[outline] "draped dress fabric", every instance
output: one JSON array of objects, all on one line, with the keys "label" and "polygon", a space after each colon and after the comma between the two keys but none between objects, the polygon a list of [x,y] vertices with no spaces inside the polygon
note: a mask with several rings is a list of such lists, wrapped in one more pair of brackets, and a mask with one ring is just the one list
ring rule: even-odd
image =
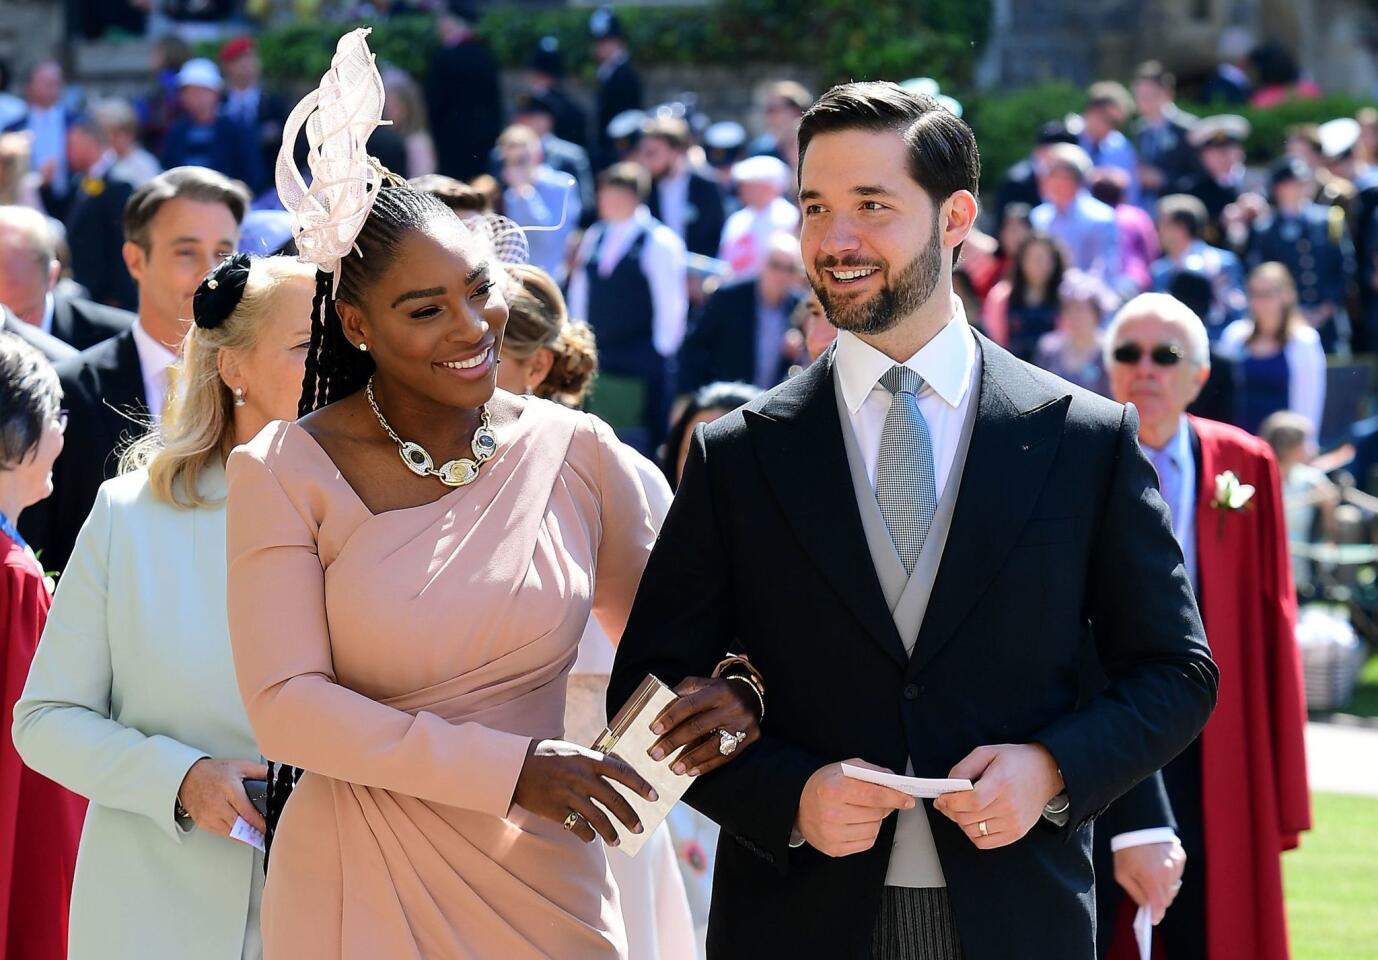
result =
[{"label": "draped dress fabric", "polygon": [[433,503],[373,515],[302,426],[275,422],[229,461],[229,592],[231,635],[240,687],[265,756],[307,770],[284,810],[275,841],[263,907],[265,958],[607,958],[626,956],[618,896],[603,849],[511,804],[530,741],[561,736],[567,675],[592,610],[611,639],[619,638],[655,534],[650,509],[630,453],[600,420],[531,398],[514,426],[499,434],[500,451],[472,485],[448,491]]}]

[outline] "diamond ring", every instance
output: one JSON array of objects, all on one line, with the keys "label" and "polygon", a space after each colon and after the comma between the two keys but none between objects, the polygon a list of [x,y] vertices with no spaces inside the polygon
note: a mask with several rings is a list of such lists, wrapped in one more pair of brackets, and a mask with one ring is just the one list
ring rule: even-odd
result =
[{"label": "diamond ring", "polygon": [[719,732],[719,741],[718,750],[721,755],[726,757],[732,755],[746,738],[746,734],[743,732],[730,733],[722,728]]},{"label": "diamond ring", "polygon": [[572,830],[582,818],[581,814],[575,811],[571,811],[563,822],[563,828],[567,831]]}]

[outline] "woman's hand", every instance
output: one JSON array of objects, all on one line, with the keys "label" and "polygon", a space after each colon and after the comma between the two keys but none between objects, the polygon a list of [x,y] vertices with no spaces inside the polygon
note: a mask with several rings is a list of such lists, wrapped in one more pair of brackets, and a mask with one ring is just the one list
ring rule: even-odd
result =
[{"label": "woman's hand", "polygon": [[593,842],[595,834],[614,847],[618,842],[617,833],[607,815],[593,801],[597,801],[633,833],[641,833],[643,828],[635,811],[608,780],[616,780],[650,802],[658,800],[657,792],[631,769],[613,757],[604,757],[593,751],[564,741],[548,740],[532,744],[518,779],[513,796],[513,803],[542,818],[563,824],[573,812],[580,816],[568,830],[586,842]]},{"label": "woman's hand", "polygon": [[[654,733],[663,734],[650,751],[652,758],[658,760],[670,755],[681,746],[688,747],[671,768],[677,773],[698,776],[722,766],[760,739],[759,711],[760,703],[746,683],[722,678],[687,677],[674,689],[679,698],[664,710],[652,727]],[[720,730],[732,735],[744,734],[733,751],[725,756],[720,749],[722,741]]]},{"label": "woman's hand", "polygon": [[266,824],[246,794],[243,784],[245,779],[267,779],[268,767],[259,761],[221,760],[203,758],[192,765],[184,777],[177,798],[200,830],[228,837],[237,818],[241,818],[261,833],[266,833]]}]

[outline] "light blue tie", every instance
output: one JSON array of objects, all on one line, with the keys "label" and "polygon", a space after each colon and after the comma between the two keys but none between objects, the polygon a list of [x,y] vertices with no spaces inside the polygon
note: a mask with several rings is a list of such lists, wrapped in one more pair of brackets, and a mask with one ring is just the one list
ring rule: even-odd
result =
[{"label": "light blue tie", "polygon": [[895,366],[881,377],[879,384],[892,394],[892,401],[882,429],[876,475],[876,498],[893,542],[907,573],[912,574],[932,523],[937,503],[935,473],[931,438],[928,426],[918,406],[917,397],[923,386],[923,380],[916,372],[904,366]]}]

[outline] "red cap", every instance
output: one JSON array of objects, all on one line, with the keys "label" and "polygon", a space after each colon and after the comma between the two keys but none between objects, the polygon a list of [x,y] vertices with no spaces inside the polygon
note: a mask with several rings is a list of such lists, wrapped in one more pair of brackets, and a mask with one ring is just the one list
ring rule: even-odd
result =
[{"label": "red cap", "polygon": [[230,62],[254,51],[254,43],[251,37],[245,36],[240,36],[227,41],[222,47],[219,53],[219,58],[222,63]]}]

